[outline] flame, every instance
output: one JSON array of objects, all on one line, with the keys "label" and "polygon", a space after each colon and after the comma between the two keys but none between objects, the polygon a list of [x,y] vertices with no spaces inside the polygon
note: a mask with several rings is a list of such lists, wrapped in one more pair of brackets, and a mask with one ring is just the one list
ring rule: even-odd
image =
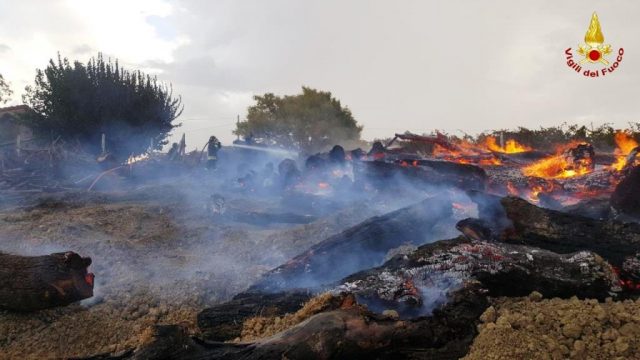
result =
[{"label": "flame", "polygon": [[512,196],[518,196],[520,192],[519,191],[515,185],[510,181],[508,181],[506,186],[508,194]]},{"label": "flame", "polygon": [[530,200],[531,200],[534,202],[538,202],[539,200],[539,194],[544,190],[542,186],[536,185],[538,186],[533,186],[533,187],[530,191],[528,196]]},{"label": "flame", "polygon": [[557,149],[556,155],[543,159],[523,168],[522,171],[524,175],[528,176],[544,178],[554,178],[558,179],[575,177],[584,175],[592,172],[593,168],[592,160],[587,158],[578,160],[577,162],[570,162],[567,157],[563,155],[564,151],[581,143],[573,142]]},{"label": "flame", "polygon": [[626,163],[626,159],[633,149],[639,146],[638,142],[631,137],[628,133],[622,131],[618,131],[615,135],[615,140],[617,147],[614,153],[616,157],[616,161],[609,167],[614,170],[621,171],[625,167]]},{"label": "flame", "polygon": [[126,165],[131,165],[133,164],[149,158],[149,154],[145,154],[147,153],[136,156],[131,155],[126,162]]},{"label": "flame", "polygon": [[329,183],[324,182],[320,182],[319,184],[318,182],[318,187],[321,189],[326,189],[330,187]]},{"label": "flame", "polygon": [[589,27],[586,33],[584,38],[585,42],[592,47],[596,47],[599,45],[604,43],[604,38],[599,21],[599,20],[597,15],[595,11],[592,15]]},{"label": "flame", "polygon": [[519,153],[523,152],[530,151],[533,149],[519,143],[513,139],[508,139],[506,142],[504,147],[501,147],[497,142],[496,138],[492,136],[488,136],[485,140],[484,144],[489,150],[502,153]]},{"label": "flame", "polygon": [[463,139],[461,139],[455,143],[456,150],[450,149],[438,144],[434,144],[433,155],[436,157],[445,160],[462,164],[494,165],[501,165],[501,161],[486,150],[471,142]]}]

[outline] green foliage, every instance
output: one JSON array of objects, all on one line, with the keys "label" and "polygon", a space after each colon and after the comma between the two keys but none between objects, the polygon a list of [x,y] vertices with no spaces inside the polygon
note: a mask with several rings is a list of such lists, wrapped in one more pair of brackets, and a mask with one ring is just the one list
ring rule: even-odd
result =
[{"label": "green foliage", "polygon": [[0,104],[4,104],[8,102],[13,92],[9,86],[8,82],[4,79],[4,78],[1,73],[0,76]]},{"label": "green foliage", "polygon": [[309,154],[324,150],[336,144],[344,144],[348,142],[359,140],[362,129],[353,117],[349,109],[341,105],[340,101],[332,97],[331,93],[303,87],[302,94],[281,97],[270,93],[254,97],[256,104],[248,108],[247,120],[239,123],[234,133],[246,137],[251,136],[270,145],[280,146],[299,150]]},{"label": "green foliage", "polygon": [[37,71],[34,86],[28,86],[22,100],[36,112],[25,121],[34,131],[47,136],[59,136],[68,140],[76,140],[89,145],[91,151],[99,151],[101,133],[106,134],[109,151],[120,156],[142,153],[147,149],[153,137],[156,149],[167,143],[166,139],[170,131],[175,127],[172,123],[182,112],[181,97],[174,98],[171,87],[158,82],[156,78],[146,75],[139,71],[128,71],[119,66],[118,61],[105,60],[100,53],[96,58],[92,58],[86,65],[77,61],[71,64],[67,58],[62,59],[59,54],[57,61],[51,59],[46,69]]}]

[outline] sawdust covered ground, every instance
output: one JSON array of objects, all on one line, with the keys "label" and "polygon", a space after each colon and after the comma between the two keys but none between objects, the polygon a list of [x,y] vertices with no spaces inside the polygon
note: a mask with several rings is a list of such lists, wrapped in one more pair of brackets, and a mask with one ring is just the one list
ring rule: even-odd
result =
[{"label": "sawdust covered ground", "polygon": [[[144,329],[153,324],[183,324],[196,333],[196,314],[205,307],[228,299],[248,286],[263,273],[330,235],[376,214],[375,210],[364,208],[360,211],[345,210],[310,224],[266,229],[244,224],[217,223],[204,210],[204,202],[186,201],[172,190],[159,187],[126,194],[122,196],[68,193],[27,207],[0,210],[0,251],[31,255],[71,250],[94,259],[89,271],[96,273],[95,296],[79,304],[25,314],[0,311],[0,358],[53,358],[80,357],[129,349],[137,344]],[[230,206],[250,210],[273,205],[240,198],[228,200]]]},{"label": "sawdust covered ground", "polygon": [[500,299],[482,315],[479,333],[466,360],[507,359],[640,359],[640,301],[629,300],[620,302],[608,301],[601,303],[595,300],[563,299],[543,299],[535,293],[528,298],[510,299]]}]

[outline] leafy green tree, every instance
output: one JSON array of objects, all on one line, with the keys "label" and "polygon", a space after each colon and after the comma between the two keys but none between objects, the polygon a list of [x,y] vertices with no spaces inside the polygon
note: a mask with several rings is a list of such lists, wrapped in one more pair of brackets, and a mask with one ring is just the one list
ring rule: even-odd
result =
[{"label": "leafy green tree", "polygon": [[331,93],[317,90],[302,86],[302,94],[279,97],[271,93],[267,93],[262,96],[254,96],[256,104],[249,107],[246,121],[240,122],[233,134],[260,139],[268,144],[300,150],[308,154],[324,150],[335,144],[343,144],[360,139],[362,127],[358,125],[351,112],[348,108],[341,105],[340,101],[332,97]]},{"label": "leafy green tree", "polygon": [[4,104],[8,102],[13,92],[9,86],[8,82],[4,79],[4,78],[1,73],[0,76],[0,104]]},{"label": "leafy green tree", "polygon": [[62,59],[59,54],[57,61],[51,60],[44,70],[37,69],[34,86],[27,86],[23,102],[34,110],[34,114],[24,121],[35,131],[47,135],[60,136],[64,139],[78,141],[89,146],[93,152],[99,150],[101,134],[105,132],[109,151],[121,157],[144,152],[149,146],[151,138],[156,149],[167,143],[166,139],[172,129],[177,126],[172,123],[182,113],[181,96],[174,97],[171,85],[165,85],[155,78],[138,71],[124,70],[117,61],[105,60],[100,53],[96,58],[91,58],[86,65],[77,61],[71,62],[66,58]]}]

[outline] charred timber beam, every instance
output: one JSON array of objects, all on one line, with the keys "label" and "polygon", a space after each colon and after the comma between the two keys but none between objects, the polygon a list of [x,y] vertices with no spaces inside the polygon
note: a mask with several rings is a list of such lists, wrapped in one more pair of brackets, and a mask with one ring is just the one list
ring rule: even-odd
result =
[{"label": "charred timber beam", "polygon": [[[616,275],[608,264],[595,254],[588,252],[563,255],[524,246],[499,243],[474,242],[460,238],[420,246],[414,253],[392,259],[380,267],[357,273],[337,282],[332,291],[337,294],[355,294],[357,304],[345,305],[317,314],[285,331],[254,343],[236,344],[213,343],[194,339],[184,340],[192,346],[172,347],[183,353],[170,352],[177,358],[246,359],[319,358],[359,358],[392,356],[396,358],[432,358],[455,359],[464,356],[477,332],[478,318],[489,305],[488,295],[522,296],[538,290],[547,296],[604,298],[610,296],[616,282]],[[380,314],[383,309],[393,309],[400,315],[400,319]],[[158,339],[155,346],[159,347],[172,341]]]},{"label": "charred timber beam", "polygon": [[360,180],[365,182],[369,182],[381,188],[387,188],[391,185],[393,185],[391,180],[395,180],[399,177],[403,178],[413,185],[418,187],[433,186],[456,187],[462,189],[484,190],[487,180],[487,176],[484,170],[474,165],[451,162],[447,161],[425,160],[412,160],[400,160],[395,162],[373,161],[369,161],[361,162],[356,169],[356,180]]},{"label": "charred timber beam", "polygon": [[445,196],[437,196],[381,216],[376,216],[325,240],[315,245],[308,250],[268,273],[258,283],[251,287],[249,291],[266,292],[276,292],[294,288],[308,288],[335,281],[354,272],[381,264],[388,251],[408,243],[419,245],[433,240],[433,227],[442,221],[450,218],[452,214],[451,200]]},{"label": "charred timber beam", "polygon": [[583,250],[596,252],[615,266],[621,266],[626,258],[640,252],[640,224],[634,223],[625,223],[609,220],[599,220],[552,210],[540,208],[522,199],[514,197],[505,197],[500,202],[505,212],[506,216],[512,223],[512,229],[504,232],[501,239],[506,242],[538,247],[559,253],[568,253]]},{"label": "charred timber beam", "polygon": [[94,275],[88,272],[87,268],[91,263],[91,259],[87,257],[84,258],[73,252],[65,252],[41,256],[27,257],[0,253],[0,308],[9,310],[22,311],[31,311],[70,304],[93,296],[93,283]]},{"label": "charred timber beam", "polygon": [[197,319],[197,324],[207,339],[217,341],[226,341],[240,336],[243,324],[246,319],[256,316],[279,316],[289,313],[293,313],[300,309],[304,303],[308,301],[313,295],[309,292],[303,291],[298,292],[287,292],[267,294],[265,293],[241,293],[228,302],[205,309],[198,314]]}]

